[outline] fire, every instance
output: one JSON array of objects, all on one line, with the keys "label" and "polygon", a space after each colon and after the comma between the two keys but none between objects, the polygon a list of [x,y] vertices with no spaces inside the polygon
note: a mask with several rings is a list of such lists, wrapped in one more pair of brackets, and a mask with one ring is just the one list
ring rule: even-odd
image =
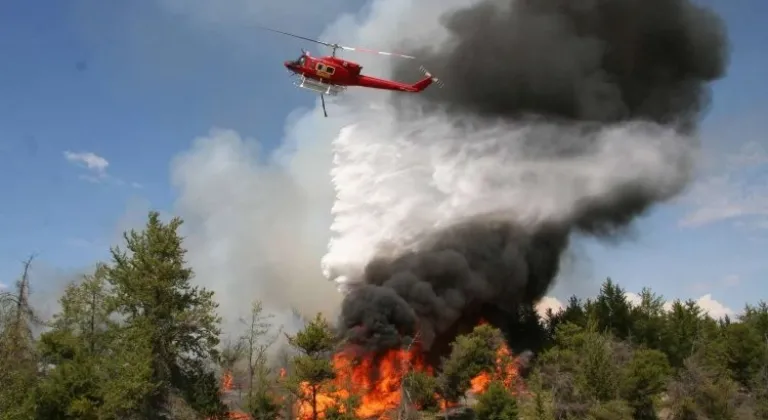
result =
[{"label": "fire", "polygon": [[[390,350],[382,356],[376,357],[372,355],[356,356],[354,349],[350,348],[334,355],[332,362],[336,376],[329,391],[318,393],[316,399],[316,408],[319,418],[323,418],[323,412],[332,407],[339,407],[340,402],[352,396],[351,390],[363,392],[354,392],[360,396],[360,404],[356,411],[356,415],[361,418],[379,417],[389,410],[396,408],[401,403],[402,384],[404,376],[409,370],[422,371],[430,371],[424,364],[419,350],[414,347],[410,350],[397,349]],[[311,401],[304,401],[299,404],[298,411],[299,416],[303,418],[312,418],[313,409]],[[307,384],[301,384],[305,395],[311,395],[311,387]]]},{"label": "fire", "polygon": [[221,381],[221,387],[223,392],[225,392],[233,390],[233,386],[234,382],[232,373],[230,371],[226,371],[223,375]]},{"label": "fire", "polygon": [[519,368],[507,345],[503,345],[497,350],[496,365],[496,369],[493,373],[486,372],[482,372],[471,380],[471,392],[477,395],[481,394],[487,391],[488,387],[493,380],[497,380],[503,383],[507,389],[511,389],[517,384],[519,376]]},{"label": "fire", "polygon": [[[221,382],[221,389],[222,393],[230,392],[234,390],[234,379],[233,375],[231,371],[227,371],[222,375]],[[245,413],[237,411],[230,411],[226,413],[227,419],[232,420],[251,420],[250,416]]]},{"label": "fire", "polygon": [[[331,385],[317,390],[315,408],[319,419],[324,418],[324,411],[335,406],[344,412],[342,402],[353,395],[359,396],[359,405],[355,412],[357,418],[387,418],[387,413],[397,408],[401,403],[403,390],[402,386],[405,375],[411,371],[423,372],[432,375],[432,369],[424,363],[420,348],[415,345],[408,350],[402,349],[393,349],[378,357],[371,354],[357,355],[353,348],[348,348],[333,356],[332,362],[336,377]],[[485,392],[492,380],[500,380],[509,390],[517,383],[518,371],[516,360],[507,346],[503,343],[497,352],[496,370],[492,372],[483,372],[472,379],[470,392],[477,395]],[[313,410],[311,397],[297,404],[297,416],[302,419],[313,419]],[[309,384],[305,383],[300,386],[305,396],[312,396],[312,390]],[[440,408],[445,409],[448,405],[443,401]]]}]

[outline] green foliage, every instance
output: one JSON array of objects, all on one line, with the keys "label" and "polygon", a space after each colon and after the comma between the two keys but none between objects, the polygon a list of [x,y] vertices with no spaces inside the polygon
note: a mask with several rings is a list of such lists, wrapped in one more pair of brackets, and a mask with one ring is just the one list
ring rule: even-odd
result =
[{"label": "green foliage", "polygon": [[518,420],[518,409],[515,397],[506,389],[502,383],[493,380],[489,386],[488,390],[479,397],[475,410],[476,416],[478,420]]},{"label": "green foliage", "polygon": [[528,378],[527,383],[530,396],[521,400],[521,418],[532,420],[555,420],[555,402],[552,393],[549,389],[545,388],[540,373],[536,372]]},{"label": "green foliage", "polygon": [[123,350],[113,346],[117,325],[109,318],[111,314],[105,303],[108,295],[105,266],[99,265],[93,274],[84,276],[81,284],[70,283],[60,300],[61,312],[53,316],[52,328],[41,335],[38,345],[41,362],[54,367],[41,381],[37,390],[37,418],[69,418],[96,419],[104,416],[106,391],[118,377],[109,377],[110,365],[115,359],[109,359]]},{"label": "green foliage", "polygon": [[39,356],[36,350],[32,330],[34,326],[39,326],[43,323],[38,319],[29,303],[29,293],[30,287],[28,273],[32,260],[31,256],[24,264],[23,274],[16,284],[15,290],[7,292],[0,292],[0,420],[30,419],[35,406],[34,391],[38,376],[38,366]]},{"label": "green foliage", "polygon": [[437,380],[439,390],[444,399],[450,402],[457,402],[470,386],[471,379],[482,372],[492,372],[496,363],[497,351],[502,341],[501,332],[489,325],[482,325],[475,328],[470,334],[458,336],[452,345],[452,349],[449,357],[443,361],[442,371]]},{"label": "green foliage", "polygon": [[264,388],[252,393],[247,402],[247,411],[254,419],[267,420],[277,419],[279,417],[280,409],[280,404],[272,393],[267,392]]},{"label": "green foliage", "polygon": [[35,350],[27,352],[36,356],[34,369],[44,367],[40,374],[31,376],[36,382],[26,392],[35,400],[34,409],[27,407],[28,418],[49,419],[88,419],[161,418],[173,411],[178,395],[190,410],[204,416],[217,416],[224,412],[224,407],[219,398],[218,382],[210,368],[211,362],[217,359],[218,324],[212,292],[190,286],[191,270],[185,267],[183,245],[176,231],[181,224],[179,218],[163,225],[157,212],[151,212],[144,231],[125,233],[127,252],[113,248],[111,264],[98,264],[93,273],[85,276],[80,282],[68,285],[60,299],[60,309],[37,341]]},{"label": "green foliage", "polygon": [[733,378],[743,386],[749,386],[750,383],[765,365],[765,356],[768,352],[768,347],[764,337],[760,335],[760,331],[756,328],[744,323],[734,323],[724,327],[724,335],[725,351],[727,359],[727,367],[732,372]]},{"label": "green foliage", "polygon": [[603,284],[599,294],[592,308],[592,313],[596,318],[598,330],[608,332],[620,339],[624,339],[630,336],[632,329],[631,309],[624,290],[609,278]]},{"label": "green foliage", "polygon": [[439,410],[439,403],[436,397],[437,382],[434,377],[423,372],[417,371],[413,371],[408,373],[404,379],[404,385],[410,401],[422,411],[435,412]]},{"label": "green foliage", "polygon": [[600,402],[591,408],[587,417],[588,420],[633,420],[632,410],[625,401],[619,400],[610,400],[608,401]]},{"label": "green foliage", "polygon": [[295,379],[302,382],[307,382],[314,386],[336,377],[329,357],[336,344],[333,333],[328,323],[319,313],[315,318],[306,325],[304,329],[288,339],[289,343],[299,350],[302,354],[293,359]]},{"label": "green foliage", "polygon": [[583,389],[587,390],[595,400],[603,402],[612,400],[618,397],[620,368],[617,362],[609,337],[593,332],[589,332],[585,334],[583,344],[578,348],[578,352],[581,356],[581,373],[579,377],[583,384]]},{"label": "green foliage", "polygon": [[635,352],[629,363],[623,367],[621,390],[622,396],[631,408],[635,419],[647,419],[651,420],[656,418],[656,408],[653,400],[665,390],[667,380],[671,371],[666,355],[658,350],[640,349]]},{"label": "green foliage", "polygon": [[336,344],[334,336],[328,323],[321,314],[318,313],[315,318],[308,323],[305,328],[294,336],[288,338],[291,345],[292,345],[308,356],[315,357],[326,355],[332,351]]},{"label": "green foliage", "polygon": [[[768,352],[765,335],[760,336],[768,327],[768,305],[747,306],[738,323],[727,319],[717,321],[711,318],[693,301],[676,301],[665,308],[663,298],[646,289],[641,292],[639,305],[629,304],[620,287],[608,280],[595,300],[581,301],[573,297],[564,311],[550,317],[551,347],[539,355],[533,376],[540,375],[547,388],[538,390],[551,400],[555,418],[612,418],[657,419],[662,411],[674,418],[757,418],[768,410],[763,402],[768,382],[759,378],[761,374],[768,378]],[[533,396],[523,402],[527,414],[532,406],[543,406]],[[536,413],[528,416],[536,419]]]},{"label": "green foliage", "polygon": [[150,358],[145,362],[151,365],[151,391],[141,397],[142,412],[151,418],[164,411],[173,390],[179,390],[191,406],[200,412],[215,412],[223,410],[214,387],[209,385],[205,388],[210,395],[202,396],[197,386],[204,380],[210,382],[211,376],[204,373],[208,368],[205,362],[218,359],[219,327],[220,320],[215,313],[217,305],[213,300],[213,292],[191,285],[192,269],[185,267],[184,255],[186,251],[177,232],[182,223],[180,219],[174,218],[167,224],[161,223],[158,212],[150,212],[145,231],[125,233],[124,237],[128,253],[118,248],[112,250],[113,264],[107,268],[107,275],[114,292],[109,301],[109,306],[124,318],[123,330],[145,337],[151,350]]},{"label": "green foliage", "polygon": [[289,343],[297,349],[301,354],[292,359],[293,373],[288,380],[288,388],[297,398],[310,403],[312,410],[312,418],[317,419],[320,414],[317,403],[317,396],[327,382],[335,378],[335,372],[329,355],[336,346],[336,339],[327,321],[319,313],[303,329],[293,336],[288,336]]}]

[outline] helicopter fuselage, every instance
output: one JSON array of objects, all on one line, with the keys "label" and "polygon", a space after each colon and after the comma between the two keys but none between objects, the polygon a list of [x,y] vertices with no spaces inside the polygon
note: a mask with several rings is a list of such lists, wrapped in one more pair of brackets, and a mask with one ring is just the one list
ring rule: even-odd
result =
[{"label": "helicopter fuselage", "polygon": [[308,54],[304,53],[296,60],[284,62],[284,66],[290,71],[302,77],[302,84],[317,82],[313,84],[328,85],[332,88],[327,92],[319,92],[332,94],[351,86],[357,86],[378,89],[408,92],[421,92],[433,82],[434,78],[425,71],[425,78],[413,84],[409,84],[368,76],[361,74],[362,67],[357,63],[334,56],[312,57]]}]

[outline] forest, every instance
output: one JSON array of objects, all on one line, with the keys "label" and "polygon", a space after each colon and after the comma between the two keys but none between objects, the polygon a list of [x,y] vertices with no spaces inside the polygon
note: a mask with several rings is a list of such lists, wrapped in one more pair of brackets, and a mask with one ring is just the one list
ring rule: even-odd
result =
[{"label": "forest", "polygon": [[746,304],[737,318],[711,319],[694,301],[675,301],[667,308],[663,297],[643,289],[640,304],[630,304],[619,284],[606,279],[598,295],[589,299],[571,298],[563,311],[541,315],[532,308],[522,308],[512,327],[503,331],[485,323],[456,338],[441,364],[433,369],[422,361],[417,334],[406,347],[369,354],[345,342],[334,329],[334,322],[318,314],[305,320],[303,329],[294,334],[285,334],[255,298],[250,313],[242,319],[239,339],[224,340],[215,294],[194,284],[194,273],[186,264],[180,218],[164,222],[152,211],[143,230],[125,232],[124,243],[111,249],[111,260],[98,265],[93,272],[68,285],[60,297],[58,313],[50,319],[39,319],[29,297],[28,262],[15,286],[0,293],[0,420],[113,419],[422,419],[476,418],[482,420],[545,419],[768,419],[768,303]]}]

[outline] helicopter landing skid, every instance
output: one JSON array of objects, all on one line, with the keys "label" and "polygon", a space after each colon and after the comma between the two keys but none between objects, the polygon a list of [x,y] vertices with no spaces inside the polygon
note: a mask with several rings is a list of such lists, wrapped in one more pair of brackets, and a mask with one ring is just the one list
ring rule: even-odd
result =
[{"label": "helicopter landing skid", "polygon": [[314,92],[320,94],[322,106],[325,118],[328,116],[326,109],[324,95],[335,96],[346,90],[346,87],[332,84],[324,83],[320,81],[301,76],[301,77],[298,81],[294,82],[294,85],[300,88],[309,90]]}]

